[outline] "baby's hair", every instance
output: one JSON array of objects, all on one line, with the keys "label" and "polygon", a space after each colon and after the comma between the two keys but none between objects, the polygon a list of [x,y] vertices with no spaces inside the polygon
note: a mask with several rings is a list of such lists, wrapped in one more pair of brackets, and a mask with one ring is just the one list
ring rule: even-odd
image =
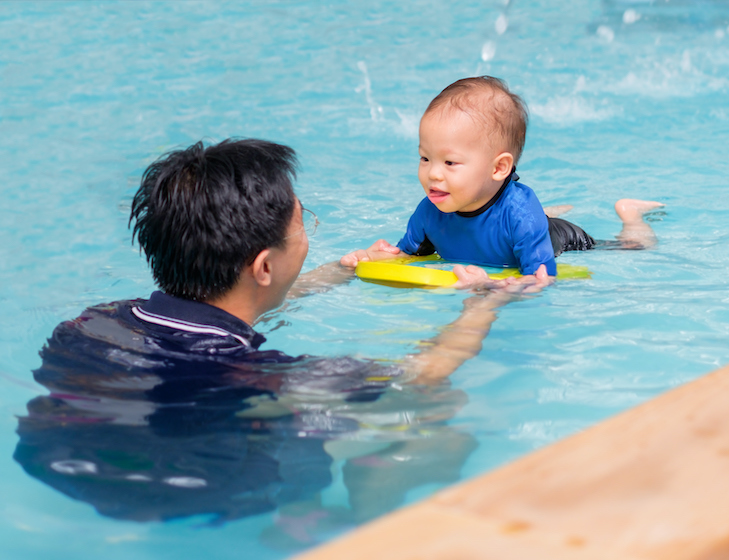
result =
[{"label": "baby's hair", "polygon": [[518,162],[524,147],[528,120],[528,110],[524,101],[517,95],[511,92],[505,82],[497,78],[488,76],[461,79],[448,86],[432,100],[425,112],[427,114],[447,104],[466,113],[482,122],[487,130],[496,132],[505,142],[514,157],[514,165]]}]

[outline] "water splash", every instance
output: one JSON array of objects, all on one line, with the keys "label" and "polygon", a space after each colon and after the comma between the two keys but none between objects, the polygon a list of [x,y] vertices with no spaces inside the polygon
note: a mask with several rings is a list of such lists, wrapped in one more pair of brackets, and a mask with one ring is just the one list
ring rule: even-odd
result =
[{"label": "water splash", "polygon": [[638,21],[642,17],[636,10],[632,9],[627,9],[623,14],[622,20],[625,25],[630,25]]},{"label": "water splash", "polygon": [[613,41],[615,37],[614,31],[608,26],[604,25],[599,25],[596,30],[596,33],[599,38],[609,43]]},{"label": "water splash", "polygon": [[579,123],[604,121],[614,116],[618,113],[618,109],[610,107],[597,107],[592,104],[583,98],[575,96],[559,96],[551,98],[544,104],[532,104],[531,111],[534,115],[538,116],[550,123],[565,126],[570,126]]},{"label": "water splash", "polygon": [[495,43],[491,41],[487,41],[482,47],[481,55],[481,59],[485,62],[487,62],[493,59],[496,53],[496,47]]},{"label": "water splash", "polygon": [[495,30],[498,35],[503,35],[508,28],[508,19],[505,13],[501,13],[497,19],[494,26]]},{"label": "water splash", "polygon": [[395,109],[395,111],[400,120],[399,126],[397,126],[397,131],[402,135],[408,138],[418,138],[419,123],[419,119],[418,115],[408,113]]},{"label": "water splash", "polygon": [[358,93],[364,91],[366,100],[370,110],[370,116],[373,121],[377,121],[381,119],[384,113],[383,108],[375,102],[372,94],[371,81],[368,73],[367,64],[363,61],[359,61],[357,64],[358,69],[363,73],[365,83],[354,90]]}]

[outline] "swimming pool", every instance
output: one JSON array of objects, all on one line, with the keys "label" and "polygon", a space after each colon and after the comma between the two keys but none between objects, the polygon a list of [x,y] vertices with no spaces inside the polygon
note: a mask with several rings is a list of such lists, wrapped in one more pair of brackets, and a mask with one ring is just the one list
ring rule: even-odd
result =
[{"label": "swimming pool", "polygon": [[[0,6],[0,158],[3,170],[0,263],[2,285],[0,474],[4,501],[0,547],[8,558],[184,557],[193,556],[281,558],[400,504],[428,495],[454,479],[475,475],[729,362],[729,322],[726,176],[729,166],[723,141],[729,119],[729,9],[722,1],[595,1],[565,8],[546,1],[460,2],[457,7],[425,0],[406,4],[329,2],[326,9],[309,2],[100,2],[3,2]],[[323,223],[312,241],[307,270],[380,237],[396,241],[421,194],[416,178],[417,120],[431,97],[456,78],[484,72],[504,78],[530,105],[532,120],[519,173],[545,204],[575,204],[568,217],[599,238],[609,239],[620,230],[611,204],[622,196],[661,200],[668,207],[653,219],[661,245],[651,252],[596,252],[561,256],[559,262],[586,265],[593,271],[593,280],[559,283],[542,294],[503,308],[479,356],[460,368],[443,394],[446,421],[413,442],[408,452],[372,452],[366,460],[332,463],[333,483],[322,490],[318,505],[247,517],[211,528],[198,516],[162,524],[119,521],[97,514],[88,503],[71,499],[27,475],[14,460],[18,416],[26,415],[26,403],[46,391],[32,382],[31,370],[40,364],[37,353],[55,325],[94,303],[149,294],[154,284],[125,227],[131,198],[143,169],[161,152],[205,138],[217,140],[233,135],[261,137],[293,145],[303,162],[297,192]],[[399,290],[355,281],[328,293],[298,301],[261,328],[273,346],[293,353],[351,354],[397,360],[459,313],[464,294]],[[433,469],[444,441],[453,443],[446,460]],[[365,444],[386,436],[372,430],[361,434]],[[389,501],[375,494],[389,488]]]}]

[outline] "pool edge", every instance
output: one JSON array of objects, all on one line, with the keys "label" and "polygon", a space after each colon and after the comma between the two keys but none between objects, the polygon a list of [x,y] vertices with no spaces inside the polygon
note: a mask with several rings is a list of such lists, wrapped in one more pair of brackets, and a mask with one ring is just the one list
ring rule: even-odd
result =
[{"label": "pool edge", "polygon": [[696,559],[729,558],[729,477],[729,408],[723,402],[729,391],[729,365],[679,387],[486,474],[448,488],[423,501],[380,518],[340,538],[296,557],[300,560],[360,559],[465,559],[472,558],[525,559],[589,558]]}]

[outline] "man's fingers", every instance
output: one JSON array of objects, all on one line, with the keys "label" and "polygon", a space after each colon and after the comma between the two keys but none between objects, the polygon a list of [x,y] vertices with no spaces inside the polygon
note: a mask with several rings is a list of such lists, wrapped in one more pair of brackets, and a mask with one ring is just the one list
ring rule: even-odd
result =
[{"label": "man's fingers", "polygon": [[379,239],[381,240],[376,241],[371,248],[371,250],[378,251],[382,251],[387,252],[392,254],[396,254],[400,253],[400,249],[397,247],[392,245],[384,239]]},{"label": "man's fingers", "polygon": [[343,256],[340,260],[340,265],[351,268],[355,268],[358,262],[365,261],[369,261],[370,259],[366,251],[364,250],[358,250],[354,252]]}]

